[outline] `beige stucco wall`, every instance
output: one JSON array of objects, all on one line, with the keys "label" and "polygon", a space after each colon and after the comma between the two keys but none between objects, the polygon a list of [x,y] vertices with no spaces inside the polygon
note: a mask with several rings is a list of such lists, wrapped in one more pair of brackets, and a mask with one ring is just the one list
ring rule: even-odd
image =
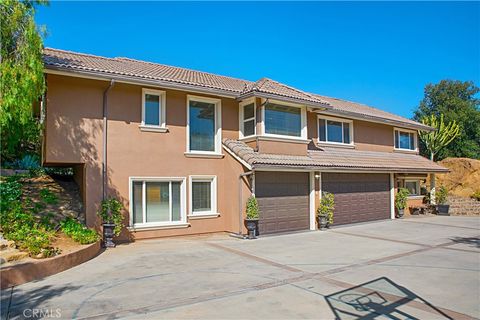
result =
[{"label": "beige stucco wall", "polygon": [[[190,228],[141,231],[123,234],[124,238],[140,238],[223,231],[238,232],[238,177],[245,169],[227,153],[223,159],[201,158],[190,158],[185,156],[186,146],[186,93],[165,89],[167,102],[166,115],[167,133],[151,132],[144,132],[139,129],[141,118],[141,86],[117,83],[110,92],[108,98],[108,147],[107,160],[109,195],[117,197],[125,206],[125,220],[128,224],[129,192],[129,177],[187,177],[191,175],[217,175],[217,207],[221,217],[187,221],[191,224]],[[102,177],[101,172],[102,150],[102,93],[108,86],[108,82],[53,75],[48,75],[47,111],[46,115],[45,164],[85,163],[85,207],[88,226],[98,226],[96,212],[102,197]],[[222,98],[222,137],[238,138],[238,103],[232,99]],[[243,183],[244,201],[249,195],[248,189]],[[186,193],[188,200],[188,180]]]},{"label": "beige stucco wall", "polygon": [[[247,170],[229,154],[222,150],[225,155],[222,159],[204,158],[193,158],[185,156],[186,142],[187,92],[155,88],[166,91],[166,124],[169,131],[165,133],[141,131],[139,127],[141,120],[142,86],[117,83],[110,92],[108,98],[108,149],[107,160],[108,182],[108,194],[121,200],[124,205],[125,223],[129,222],[129,177],[187,177],[186,207],[188,213],[188,176],[193,175],[217,175],[217,205],[220,216],[216,218],[189,220],[190,228],[124,232],[122,238],[143,238],[223,231],[239,232],[239,193],[238,189],[239,175]],[[108,86],[109,82],[48,74],[47,79],[48,90],[47,95],[43,162],[48,165],[68,164],[77,167],[75,178],[80,186],[85,203],[86,219],[89,226],[100,226],[95,214],[102,199],[102,136],[103,132],[102,111],[103,92]],[[393,126],[354,120],[354,140],[356,149],[393,152]],[[222,138],[238,139],[239,121],[238,116],[239,106],[236,100],[228,98],[221,98],[222,110]],[[262,141],[258,146],[262,153],[306,154],[307,144],[272,141]],[[317,114],[307,111],[308,138],[317,139]],[[250,193],[246,184],[242,182],[242,213],[244,204]],[[256,147],[256,141],[251,141],[249,145]],[[208,97],[208,95],[190,93],[195,95]],[[261,121],[259,113],[257,121]]]},{"label": "beige stucco wall", "polygon": [[354,143],[357,150],[373,151],[388,152],[393,152],[394,145],[394,141],[393,126],[357,120],[353,120],[354,134]]},{"label": "beige stucco wall", "polygon": [[[394,135],[393,133],[394,127],[390,125],[357,120],[353,119],[353,136],[355,150],[387,152],[394,152]],[[313,112],[307,112],[308,126],[308,138],[317,141],[318,137],[318,127],[317,114]]]},{"label": "beige stucco wall", "polygon": [[293,142],[295,141],[290,142],[284,141],[286,142],[281,142],[273,140],[264,140],[259,137],[257,145],[258,151],[262,153],[273,154],[299,155],[303,156],[307,155],[307,144],[300,142]]}]

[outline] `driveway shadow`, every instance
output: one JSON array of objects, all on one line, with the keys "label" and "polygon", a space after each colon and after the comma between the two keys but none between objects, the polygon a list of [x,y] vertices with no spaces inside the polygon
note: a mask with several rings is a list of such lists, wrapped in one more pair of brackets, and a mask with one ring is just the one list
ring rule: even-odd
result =
[{"label": "driveway shadow", "polygon": [[377,318],[396,319],[421,319],[418,315],[416,316],[411,314],[412,308],[420,310],[420,314],[431,313],[433,318],[438,319],[453,319],[427,301],[406,288],[399,285],[386,277],[382,277],[354,287],[334,293],[325,297],[328,304],[335,315],[335,319],[373,319]]},{"label": "driveway shadow", "polygon": [[[45,285],[30,291],[22,291],[15,288],[15,287],[6,289],[1,291],[1,320],[18,319],[35,318],[34,311],[37,315],[36,318],[41,318],[54,317],[57,313],[56,308],[46,307],[45,301],[46,302],[53,298],[70,291],[78,290],[81,286],[77,286],[67,285],[59,287],[54,287],[50,285]],[[41,312],[43,312],[43,316],[39,316]],[[59,310],[59,311],[61,315],[61,308]]]},{"label": "driveway shadow", "polygon": [[467,244],[471,246],[476,248],[480,248],[480,238],[478,237],[453,237],[455,238],[450,238],[450,240],[456,243]]}]

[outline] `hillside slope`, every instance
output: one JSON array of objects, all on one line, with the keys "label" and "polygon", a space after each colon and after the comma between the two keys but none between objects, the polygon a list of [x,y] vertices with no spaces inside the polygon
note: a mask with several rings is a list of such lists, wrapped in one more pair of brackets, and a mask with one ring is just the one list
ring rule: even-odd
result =
[{"label": "hillside slope", "polygon": [[475,191],[480,190],[480,160],[465,158],[447,158],[439,162],[439,164],[450,169],[450,172],[446,174],[437,174],[437,186],[444,186],[448,189],[450,194],[461,197],[470,197]]}]

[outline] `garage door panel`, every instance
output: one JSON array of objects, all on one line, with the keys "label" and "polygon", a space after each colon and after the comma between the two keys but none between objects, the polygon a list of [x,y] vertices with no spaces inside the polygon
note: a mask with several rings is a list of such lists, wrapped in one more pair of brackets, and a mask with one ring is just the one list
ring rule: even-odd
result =
[{"label": "garage door panel", "polygon": [[390,218],[390,207],[389,174],[354,174],[332,173],[324,173],[322,176],[322,190],[333,193],[335,197],[334,225],[369,221],[384,219]]},{"label": "garage door panel", "polygon": [[260,212],[259,229],[259,233],[262,234],[300,230],[309,228],[309,178],[308,173],[289,173],[267,172],[257,172],[255,176],[256,189],[255,193],[258,201]]}]

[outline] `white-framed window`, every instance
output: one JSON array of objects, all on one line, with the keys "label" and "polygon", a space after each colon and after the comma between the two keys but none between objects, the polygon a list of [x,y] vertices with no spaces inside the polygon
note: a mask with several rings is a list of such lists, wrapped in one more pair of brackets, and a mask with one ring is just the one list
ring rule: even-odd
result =
[{"label": "white-framed window", "polygon": [[240,104],[240,117],[239,115],[240,123],[240,134],[241,132],[240,138],[252,136],[256,135],[256,106],[255,99],[250,99],[241,103]]},{"label": "white-framed window", "polygon": [[214,154],[221,154],[221,100],[203,97],[188,95],[187,98],[187,153]]},{"label": "white-framed window", "polygon": [[166,226],[186,223],[186,185],[185,178],[179,177],[152,178],[138,177],[130,177],[130,226],[136,227]]},{"label": "white-framed window", "polygon": [[401,129],[395,128],[394,131],[394,148],[399,150],[403,150],[416,151],[418,147],[417,144],[417,132],[412,130]]},{"label": "white-framed window", "polygon": [[166,92],[164,91],[143,88],[142,91],[142,120],[141,125],[145,127],[150,127],[154,128],[159,127],[164,128],[166,125]]},{"label": "white-framed window", "polygon": [[405,180],[404,185],[404,186],[409,192],[409,196],[417,196],[421,195],[420,190],[420,181],[418,180]]},{"label": "white-framed window", "polygon": [[263,135],[268,136],[282,138],[307,139],[306,112],[305,106],[298,105],[279,101],[267,100],[262,107],[262,127]]},{"label": "white-framed window", "polygon": [[189,181],[190,182],[189,189],[189,215],[193,217],[194,216],[209,216],[218,215],[217,210],[217,187],[216,176],[198,175],[200,176],[190,176]]},{"label": "white-framed window", "polygon": [[318,116],[318,141],[321,143],[326,143],[348,145],[354,145],[353,136],[353,121],[351,120],[337,118],[324,116]]}]

